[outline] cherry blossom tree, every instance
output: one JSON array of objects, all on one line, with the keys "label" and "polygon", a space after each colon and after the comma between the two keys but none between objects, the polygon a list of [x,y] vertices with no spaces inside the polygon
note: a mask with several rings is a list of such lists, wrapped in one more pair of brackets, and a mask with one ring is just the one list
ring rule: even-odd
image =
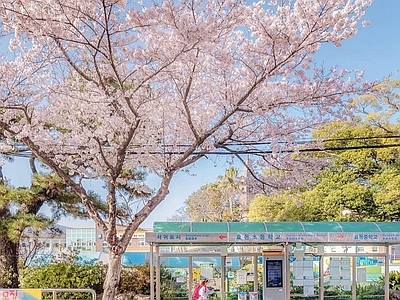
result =
[{"label": "cherry blossom tree", "polygon": [[[0,19],[9,40],[9,51],[1,58],[1,114],[0,125],[4,133],[4,142],[15,147],[22,144],[66,182],[80,197],[90,216],[103,231],[110,248],[110,259],[103,299],[114,299],[121,269],[121,257],[133,233],[145,219],[167,196],[170,183],[176,173],[216,150],[243,151],[254,142],[269,141],[273,153],[282,144],[292,145],[297,138],[306,136],[313,127],[333,118],[341,118],[348,112],[346,98],[367,88],[361,81],[361,74],[333,67],[327,70],[317,67],[312,57],[325,42],[340,46],[341,42],[355,35],[365,10],[371,4],[371,0],[294,0],[247,3],[239,0],[189,0],[153,2],[149,1],[101,0],[86,1],[76,0],[3,0],[0,9]],[[133,184],[134,170],[140,169],[160,177],[160,185],[132,216],[122,238],[116,236],[118,190],[148,193],[143,185]],[[105,218],[95,208],[82,182],[86,178],[101,178],[106,181],[109,212]]]}]

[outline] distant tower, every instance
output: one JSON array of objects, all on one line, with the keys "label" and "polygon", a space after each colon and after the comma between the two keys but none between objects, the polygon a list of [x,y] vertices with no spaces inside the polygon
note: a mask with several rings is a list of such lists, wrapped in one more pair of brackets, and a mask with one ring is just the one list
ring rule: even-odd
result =
[{"label": "distant tower", "polygon": [[[244,166],[239,176],[240,194],[239,199],[239,203],[242,213],[243,211],[242,217],[243,215],[242,220],[245,221],[247,220],[247,216],[249,208],[249,206],[254,197],[254,190],[252,187],[252,183],[254,180],[249,172],[247,167],[245,166]],[[246,160],[246,164],[248,167],[251,162],[248,157],[248,159]]]}]

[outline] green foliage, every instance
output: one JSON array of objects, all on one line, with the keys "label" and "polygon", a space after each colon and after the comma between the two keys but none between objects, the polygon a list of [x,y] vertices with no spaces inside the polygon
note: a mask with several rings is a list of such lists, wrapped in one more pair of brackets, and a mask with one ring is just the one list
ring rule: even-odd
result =
[{"label": "green foliage", "polygon": [[237,168],[230,168],[226,170],[224,175],[220,176],[216,182],[204,185],[200,189],[189,196],[185,202],[187,214],[192,221],[238,221],[242,219],[247,208],[240,207],[239,198],[240,192],[241,194],[240,188],[238,172]]},{"label": "green foliage", "polygon": [[368,299],[375,300],[381,299],[384,294],[384,289],[383,285],[376,282],[368,284],[365,285],[357,284],[357,299],[361,300],[364,299]]},{"label": "green foliage", "polygon": [[226,300],[237,300],[238,298],[237,293],[235,292],[228,292],[226,296]]},{"label": "green foliage", "polygon": [[[121,278],[118,289],[118,293],[129,294],[139,294],[150,295],[150,265],[142,265],[144,266],[127,267],[122,269],[121,274]],[[161,284],[160,289],[162,298],[166,298],[187,297],[188,289],[186,283],[177,283],[175,278],[173,278],[169,269],[161,267],[160,272]]]},{"label": "green foliage", "polygon": [[315,218],[313,211],[310,206],[307,210],[304,207],[304,201],[302,201],[302,193],[299,194],[294,191],[282,191],[268,196],[264,195],[257,195],[250,204],[248,218],[251,221],[263,221],[267,220],[272,221],[304,221]]},{"label": "green foliage", "polygon": [[[2,209],[0,227],[0,233],[7,235],[12,241],[18,241],[23,230],[28,227],[41,230],[51,225],[51,221],[43,216],[37,214],[42,206],[45,202],[53,207],[54,219],[61,215],[70,214],[81,217],[88,217],[87,213],[78,205],[80,198],[64,182],[61,178],[53,174],[49,174],[43,175],[35,174],[30,187],[13,188],[6,183],[0,184],[0,209]],[[96,195],[91,196],[96,199]],[[97,206],[101,212],[100,206]],[[13,206],[13,210],[9,209]]]},{"label": "green foliage", "polygon": [[36,215],[28,213],[22,213],[22,212],[17,215],[8,217],[10,218],[5,219],[3,224],[6,229],[6,234],[12,241],[16,243],[20,240],[21,234],[24,229],[28,227],[34,228],[36,230],[43,230],[51,226],[54,223],[42,215]]},{"label": "green foliage", "polygon": [[[378,283],[372,283],[368,284],[363,284],[365,285],[357,284],[356,288],[357,300],[382,300],[384,293],[383,286]],[[346,291],[340,286],[324,286],[324,295],[325,299],[334,300],[352,300],[352,291]],[[292,295],[291,300],[318,300],[319,297],[316,292],[315,296]]]},{"label": "green foliage", "polygon": [[[87,212],[80,203],[80,199],[77,194],[68,187],[62,179],[54,174],[39,174],[35,173],[30,187],[25,187],[15,188],[3,181],[0,182],[0,236],[4,237],[0,246],[0,254],[5,251],[3,248],[10,244],[14,245],[14,251],[18,252],[18,245],[23,231],[28,227],[37,230],[42,230],[50,226],[60,215],[72,214],[79,217],[88,217]],[[15,278],[19,278],[18,259],[18,255],[13,255],[7,262],[7,266],[0,260],[0,269],[12,267],[11,273],[15,274]],[[44,202],[52,207],[53,213],[52,220],[42,215],[38,214]],[[18,287],[18,281],[14,280],[12,284],[2,287]],[[95,207],[100,211],[105,211],[100,205]],[[98,198],[94,195],[90,195],[94,199]]]},{"label": "green foliage", "polygon": [[176,282],[176,278],[172,277],[172,272],[169,268],[161,267],[160,273],[161,283],[161,296],[163,299],[184,298],[188,297],[188,287],[186,283],[182,283]]},{"label": "green foliage", "polygon": [[313,131],[313,139],[324,142],[325,151],[306,153],[299,154],[299,160],[303,156],[311,156],[327,163],[310,183],[306,188],[295,188],[291,190],[279,191],[276,194],[255,199],[250,208],[249,217],[251,221],[395,221],[400,220],[400,146],[400,132],[399,121],[395,122],[395,117],[399,115],[400,99],[399,89],[400,85],[400,80],[386,80],[375,87],[373,91],[358,98],[353,101],[354,108],[359,113],[357,117],[347,122],[343,121],[335,121],[328,123]]},{"label": "green foliage", "polygon": [[[32,185],[29,190],[35,199],[39,199],[42,201],[46,201],[52,208],[53,215],[57,218],[69,214],[81,218],[89,218],[86,210],[81,203],[80,197],[58,176],[53,173],[42,175],[34,175]],[[88,194],[93,204],[100,212],[104,212],[108,209],[104,202],[100,201],[101,197],[90,190]]]},{"label": "green foliage", "polygon": [[[329,154],[329,162],[321,172],[315,176],[315,180],[309,183],[307,188],[300,188],[278,192],[272,195],[256,197],[250,207],[248,220],[255,221],[393,221],[400,219],[400,147],[368,148],[368,144],[383,145],[384,141],[378,138],[367,138],[371,136],[379,136],[383,134],[379,129],[363,124],[347,124],[342,122],[340,126],[336,123],[332,123],[326,126],[318,132],[317,136],[327,139],[327,147],[367,147],[367,148],[336,151]],[[354,138],[361,137],[361,141]]]},{"label": "green foliage", "polygon": [[14,273],[14,268],[8,263],[10,262],[6,260],[9,258],[3,255],[0,255],[0,288],[6,288],[10,287],[17,278],[14,277],[18,275]]},{"label": "green foliage", "polygon": [[150,278],[149,276],[150,272],[150,268],[148,264],[143,266],[137,266],[130,268],[123,268],[121,272],[121,278],[118,289],[118,292],[121,293],[135,292],[137,294],[150,294]]},{"label": "green foliage", "polygon": [[[400,272],[398,271],[393,271],[389,272],[389,284],[391,289],[396,290],[400,290]],[[381,276],[378,282],[383,286],[384,284],[385,277],[383,276]]]},{"label": "green foliage", "polygon": [[[44,264],[39,267],[31,267],[24,269],[21,278],[21,283],[20,288],[59,288],[82,289],[94,289],[97,295],[102,294],[106,271],[107,266],[95,263],[91,261],[82,261],[77,259],[77,254],[73,253],[70,255],[64,255],[60,261],[52,261],[51,264]],[[143,266],[127,267],[122,269],[120,282],[118,288],[118,293],[130,295],[142,294],[146,295],[150,295],[150,269],[149,265],[141,265]],[[186,283],[177,283],[167,268],[161,268],[161,294],[162,298],[187,297],[188,290]],[[57,293],[58,299],[91,299],[90,294],[84,295],[81,293],[66,293]],[[52,299],[51,294],[45,295],[45,299]]]},{"label": "green foliage", "polygon": [[[23,270],[22,278],[20,280],[20,288],[59,288],[82,289],[92,289],[101,294],[105,276],[105,266],[88,262],[80,262],[76,260],[76,255],[65,256],[63,261],[56,262],[38,267],[30,267]],[[89,294],[84,296],[80,293],[58,293],[58,299],[91,299]],[[52,299],[52,295],[45,295],[45,299]]]}]

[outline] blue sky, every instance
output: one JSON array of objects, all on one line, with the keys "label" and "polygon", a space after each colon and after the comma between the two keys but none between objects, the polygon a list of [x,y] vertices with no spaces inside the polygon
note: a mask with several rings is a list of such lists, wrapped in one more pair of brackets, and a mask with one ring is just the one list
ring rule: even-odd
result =
[{"label": "blue sky", "polygon": [[[364,28],[360,28],[359,33],[351,39],[344,42],[341,47],[337,48],[331,45],[324,45],[321,50],[316,56],[317,62],[328,68],[338,65],[340,68],[361,70],[365,71],[365,79],[370,80],[379,79],[391,75],[395,78],[400,78],[400,0],[376,0],[368,10],[364,18],[370,22],[370,26]],[[174,214],[176,210],[183,206],[185,199],[202,185],[215,181],[218,175],[222,175],[229,166],[224,157],[212,157],[208,159],[203,159],[195,164],[192,169],[191,175],[184,173],[178,173],[171,184],[170,193],[162,204],[157,207],[141,227],[151,228],[154,221],[164,221]],[[4,173],[13,186],[27,186],[30,182],[30,173],[27,159],[18,158],[12,163],[7,163],[4,167]],[[81,226],[91,226],[90,222],[80,222],[70,219],[66,219],[59,223],[72,227]],[[158,182],[150,178],[149,185],[154,185]],[[92,188],[96,189],[99,185],[93,181]]]},{"label": "blue sky", "polygon": [[370,21],[370,26],[360,29],[357,35],[351,39],[345,41],[341,47],[337,48],[332,45],[324,45],[315,58],[327,67],[337,65],[343,68],[350,69],[365,70],[365,79],[370,80],[378,79],[396,73],[394,78],[400,78],[399,72],[400,68],[400,0],[375,0],[364,16],[364,19]]}]

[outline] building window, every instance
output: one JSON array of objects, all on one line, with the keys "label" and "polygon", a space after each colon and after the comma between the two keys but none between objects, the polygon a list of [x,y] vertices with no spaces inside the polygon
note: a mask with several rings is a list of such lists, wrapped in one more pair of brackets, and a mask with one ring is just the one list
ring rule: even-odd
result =
[{"label": "building window", "polygon": [[356,250],[358,250],[355,252],[365,252],[365,250],[363,246],[356,246]]},{"label": "building window", "polygon": [[378,247],[376,246],[372,246],[372,252],[378,252]]},{"label": "building window", "polygon": [[138,246],[146,246],[146,244],[145,240],[139,240],[138,242]]}]

